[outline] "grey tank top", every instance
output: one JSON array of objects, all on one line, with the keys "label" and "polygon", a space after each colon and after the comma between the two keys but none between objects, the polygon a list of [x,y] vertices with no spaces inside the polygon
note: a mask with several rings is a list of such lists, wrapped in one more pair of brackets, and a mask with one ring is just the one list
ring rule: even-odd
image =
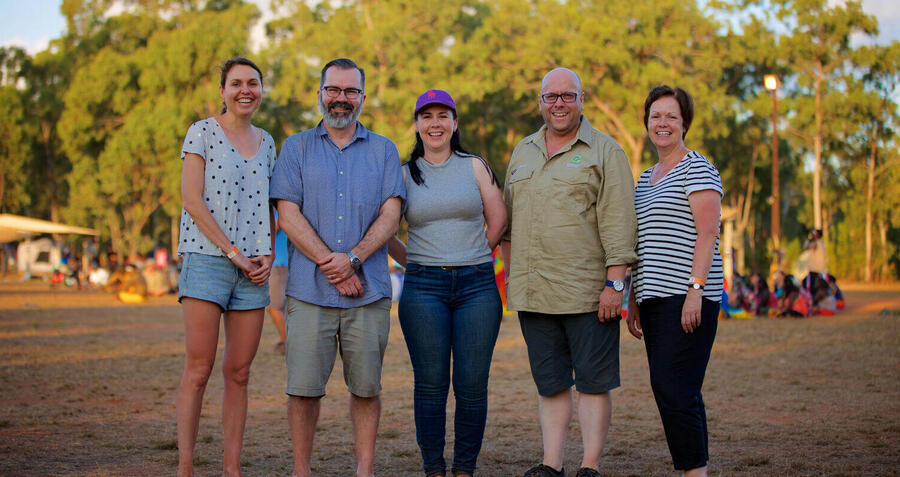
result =
[{"label": "grey tank top", "polygon": [[491,261],[491,251],[485,235],[485,225],[481,195],[474,173],[472,156],[453,153],[447,161],[437,165],[432,165],[420,157],[417,162],[425,182],[420,186],[413,181],[406,163],[403,168],[407,197],[404,213],[408,223],[407,258],[409,262],[430,266],[458,266],[473,265]]}]

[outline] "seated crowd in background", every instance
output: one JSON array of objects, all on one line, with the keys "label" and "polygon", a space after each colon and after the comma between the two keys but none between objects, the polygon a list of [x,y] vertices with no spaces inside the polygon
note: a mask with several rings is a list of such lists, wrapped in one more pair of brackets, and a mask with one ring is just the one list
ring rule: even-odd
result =
[{"label": "seated crowd in background", "polygon": [[771,289],[763,276],[756,272],[745,278],[735,274],[731,283],[726,285],[723,295],[723,316],[730,318],[779,317],[803,318],[814,314],[831,315],[844,307],[843,296],[834,276],[829,274],[810,273],[802,282],[793,275],[777,271]]},{"label": "seated crowd in background", "polygon": [[144,301],[149,296],[159,296],[177,291],[180,264],[163,249],[158,249],[147,257],[137,255],[126,258],[122,263],[115,252],[87,261],[86,266],[81,265],[83,259],[66,253],[62,263],[53,273],[50,278],[51,286],[65,285],[82,289],[99,289],[115,294],[123,301]]}]

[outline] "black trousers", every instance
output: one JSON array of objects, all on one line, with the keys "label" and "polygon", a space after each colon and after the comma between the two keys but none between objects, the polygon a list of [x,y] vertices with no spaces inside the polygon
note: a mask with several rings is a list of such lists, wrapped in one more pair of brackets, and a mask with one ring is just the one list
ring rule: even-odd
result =
[{"label": "black trousers", "polygon": [[701,325],[690,334],[684,332],[681,326],[681,313],[686,295],[676,295],[670,297],[645,299],[639,306],[640,317],[649,364],[651,385],[663,425],[675,469],[683,471],[705,466],[708,460],[708,437],[705,410],[701,390],[717,328],[719,304],[703,297],[701,308]]}]

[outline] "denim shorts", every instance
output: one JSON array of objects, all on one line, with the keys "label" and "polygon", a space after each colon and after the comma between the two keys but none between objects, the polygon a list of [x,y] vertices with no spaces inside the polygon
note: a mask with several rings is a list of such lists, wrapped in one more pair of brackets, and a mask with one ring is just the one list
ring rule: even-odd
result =
[{"label": "denim shorts", "polygon": [[185,297],[194,298],[218,304],[224,310],[248,310],[265,308],[270,302],[268,282],[261,286],[253,283],[225,256],[214,256],[188,252],[184,254],[181,274],[179,280],[178,302]]}]

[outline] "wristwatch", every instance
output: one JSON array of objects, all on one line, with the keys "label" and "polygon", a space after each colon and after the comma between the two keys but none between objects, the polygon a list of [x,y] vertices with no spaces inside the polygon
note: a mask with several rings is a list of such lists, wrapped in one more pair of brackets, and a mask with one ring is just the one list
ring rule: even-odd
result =
[{"label": "wristwatch", "polygon": [[705,280],[702,280],[692,276],[688,284],[689,288],[696,290],[703,290],[705,285]]},{"label": "wristwatch", "polygon": [[351,251],[348,251],[347,254],[350,260],[351,265],[354,270],[358,270],[361,266],[362,262],[360,258]]},{"label": "wristwatch", "polygon": [[622,292],[624,289],[624,282],[621,280],[617,280],[613,281],[609,280],[606,280],[605,284],[607,287],[611,287],[617,292]]}]

